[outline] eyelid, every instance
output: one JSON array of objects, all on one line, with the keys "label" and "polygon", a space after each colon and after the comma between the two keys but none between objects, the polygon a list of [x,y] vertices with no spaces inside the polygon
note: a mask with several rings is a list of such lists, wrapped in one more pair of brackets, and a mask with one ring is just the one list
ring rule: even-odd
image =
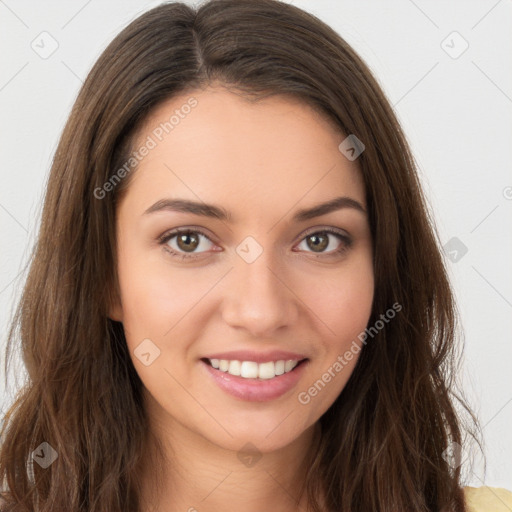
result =
[{"label": "eyelid", "polygon": [[351,235],[343,229],[332,226],[316,226],[309,228],[304,232],[299,235],[299,241],[302,241],[302,239],[312,234],[323,232],[325,232],[333,234],[337,234],[342,237],[346,239],[352,239]]},{"label": "eyelid", "polygon": [[[345,243],[347,249],[351,247],[353,242],[352,236],[344,230],[331,226],[313,226],[300,234],[295,245],[301,242],[307,237],[313,234],[321,233],[325,233],[338,236],[340,241]],[[216,244],[211,235],[203,228],[196,226],[185,226],[168,230],[157,238],[160,245],[165,245],[179,234],[192,232],[204,237],[212,243]],[[211,251],[196,253],[177,252],[173,249],[168,247],[163,247],[169,252],[179,258],[186,259],[199,259],[201,255],[206,254]],[[336,256],[340,251],[340,249],[336,249],[325,253],[317,253],[311,252],[311,254],[320,257]],[[221,252],[214,249],[212,252]]]},{"label": "eyelid", "polygon": [[182,233],[188,233],[190,232],[195,233],[205,238],[213,244],[217,243],[211,238],[215,238],[208,233],[206,229],[195,226],[185,226],[168,230],[157,238],[158,244],[163,246],[163,248],[166,252],[170,253],[171,257],[183,260],[197,260],[209,252],[221,252],[217,250],[201,252],[202,253],[193,253],[179,252],[167,245],[170,240]]},{"label": "eyelid", "polygon": [[[202,227],[196,226],[183,226],[185,227],[180,227],[169,230],[160,235],[157,239],[160,242],[166,238],[185,232],[196,232],[202,235],[211,241],[215,243],[215,237]],[[309,228],[298,236],[296,241],[302,241],[303,238],[311,234],[325,231],[329,232],[333,232],[348,239],[352,238],[350,234],[343,229],[332,226],[321,226],[314,226]]]},{"label": "eyelid", "polygon": [[173,237],[182,233],[186,233],[190,232],[197,233],[203,236],[215,244],[214,239],[216,238],[203,228],[196,226],[183,226],[185,227],[180,227],[169,230],[157,237],[157,241],[161,243],[166,243],[162,240],[168,240]]}]

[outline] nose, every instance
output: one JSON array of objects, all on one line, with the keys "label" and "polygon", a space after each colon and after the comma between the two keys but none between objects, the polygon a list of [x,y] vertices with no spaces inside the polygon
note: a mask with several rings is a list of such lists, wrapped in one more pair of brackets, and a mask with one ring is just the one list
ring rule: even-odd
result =
[{"label": "nose", "polygon": [[293,284],[288,282],[285,273],[270,256],[270,251],[264,251],[254,262],[248,263],[241,259],[237,260],[234,268],[230,273],[226,290],[227,295],[223,302],[223,320],[232,327],[246,330],[251,336],[259,338],[269,338],[273,336],[276,330],[291,326],[297,321],[300,307],[300,299],[293,293]]}]

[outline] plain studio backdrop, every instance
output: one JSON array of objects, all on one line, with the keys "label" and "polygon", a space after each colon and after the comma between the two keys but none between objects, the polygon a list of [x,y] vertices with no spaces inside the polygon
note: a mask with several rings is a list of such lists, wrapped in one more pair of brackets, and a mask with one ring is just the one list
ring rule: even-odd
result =
[{"label": "plain studio backdrop", "polygon": [[[468,484],[501,486],[512,490],[512,209],[512,69],[510,62],[512,35],[512,2],[508,0],[453,1],[397,0],[384,2],[353,0],[293,0],[293,4],[314,14],[334,28],[368,64],[394,107],[412,148],[434,214],[457,299],[464,330],[465,353],[462,377],[467,395],[482,424],[488,470],[484,476],[481,461],[466,470]],[[161,2],[136,0],[74,0],[70,1],[0,0],[0,128],[1,154],[0,218],[1,226],[0,285],[1,334],[0,349],[4,352],[8,323],[26,275],[25,266],[37,233],[45,184],[56,145],[81,84],[103,49],[132,19]],[[0,361],[0,405],[2,417],[25,373],[18,354],[14,354],[18,365],[4,387],[4,356]],[[462,446],[463,458],[472,448]]]}]

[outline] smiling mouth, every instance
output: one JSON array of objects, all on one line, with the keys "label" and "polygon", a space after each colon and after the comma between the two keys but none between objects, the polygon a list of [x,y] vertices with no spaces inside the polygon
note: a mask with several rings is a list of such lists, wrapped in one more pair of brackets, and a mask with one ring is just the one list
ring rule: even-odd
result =
[{"label": "smiling mouth", "polygon": [[307,358],[300,360],[281,360],[262,363],[257,363],[253,361],[248,361],[230,360],[201,358],[201,360],[213,368],[221,372],[251,380],[269,380],[291,372],[296,368],[308,360]]}]

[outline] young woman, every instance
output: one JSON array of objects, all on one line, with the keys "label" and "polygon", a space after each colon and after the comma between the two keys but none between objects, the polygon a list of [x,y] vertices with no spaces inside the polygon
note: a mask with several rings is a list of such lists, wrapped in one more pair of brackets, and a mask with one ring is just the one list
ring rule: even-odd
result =
[{"label": "young woman", "polygon": [[104,51],[81,89],[56,152],[47,189],[39,237],[23,295],[11,333],[11,344],[18,333],[29,380],[5,418],[0,456],[4,510],[90,512],[261,511],[444,511],[485,510],[474,504],[486,492],[501,507],[511,494],[486,488],[464,491],[457,448],[463,443],[463,423],[452,402],[456,325],[455,305],[437,241],[406,141],[391,107],[365,64],[338,34],[309,13],[275,0],[212,0],[195,10],[181,3],[162,4],[134,20]]}]

